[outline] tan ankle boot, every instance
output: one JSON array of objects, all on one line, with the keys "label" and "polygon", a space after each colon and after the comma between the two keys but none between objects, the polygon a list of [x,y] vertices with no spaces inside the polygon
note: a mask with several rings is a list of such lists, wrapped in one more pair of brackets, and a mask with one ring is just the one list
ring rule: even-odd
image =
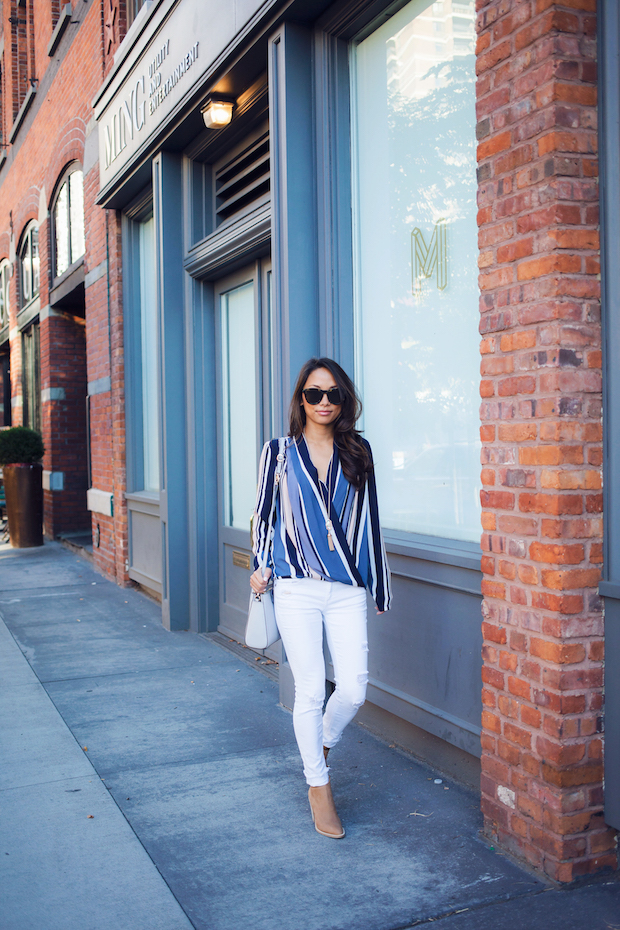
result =
[{"label": "tan ankle boot", "polygon": [[313,820],[316,829],[321,835],[331,838],[337,839],[345,837],[345,831],[336,811],[329,781],[326,785],[309,788],[308,796]]}]

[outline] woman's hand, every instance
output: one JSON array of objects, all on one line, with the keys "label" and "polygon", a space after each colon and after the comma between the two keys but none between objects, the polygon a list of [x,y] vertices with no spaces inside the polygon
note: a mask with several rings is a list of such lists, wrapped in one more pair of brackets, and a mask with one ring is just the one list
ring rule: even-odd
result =
[{"label": "woman's hand", "polygon": [[269,579],[272,573],[272,568],[266,568],[263,576],[261,569],[259,568],[250,576],[250,584],[253,591],[258,594],[263,594],[267,587]]}]

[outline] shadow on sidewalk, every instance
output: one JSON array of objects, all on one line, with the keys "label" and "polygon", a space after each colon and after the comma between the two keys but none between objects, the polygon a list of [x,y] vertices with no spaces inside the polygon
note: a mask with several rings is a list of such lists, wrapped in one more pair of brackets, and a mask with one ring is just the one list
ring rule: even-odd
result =
[{"label": "shadow on sidewalk", "polygon": [[[158,606],[134,590],[121,589],[96,574],[88,563],[55,543],[38,550],[0,550],[0,614],[13,637],[1,638],[6,656],[1,693],[12,720],[9,762],[0,766],[7,855],[0,849],[0,869],[11,882],[13,915],[3,930],[90,930],[158,930],[241,930],[392,930],[428,923],[453,930],[515,930],[543,925],[549,930],[609,930],[620,913],[617,882],[556,891],[479,840],[481,821],[477,796],[444,779],[439,784],[432,771],[353,725],[330,757],[334,792],[348,836],[341,842],[330,841],[313,831],[290,714],[279,707],[277,684],[210,639],[190,633],[169,633],[162,628]],[[82,834],[87,826],[101,858],[111,854],[117,870],[154,889],[129,916],[119,917],[119,895],[109,888],[110,875],[88,869],[88,901],[75,873],[60,867],[56,854],[58,840],[93,854]],[[63,822],[54,792],[73,778],[97,782],[99,808],[108,812],[89,821],[78,790]],[[41,830],[20,831],[36,786]],[[56,817],[54,830],[46,830],[46,795]],[[46,745],[39,724],[43,713],[50,738]],[[18,696],[37,690],[37,706]]]}]

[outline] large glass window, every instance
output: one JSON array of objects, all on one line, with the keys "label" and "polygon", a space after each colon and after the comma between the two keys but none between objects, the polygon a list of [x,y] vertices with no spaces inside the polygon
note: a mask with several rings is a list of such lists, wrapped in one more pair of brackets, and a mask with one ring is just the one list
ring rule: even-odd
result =
[{"label": "large glass window", "polygon": [[21,275],[21,306],[25,306],[39,294],[39,262],[38,229],[35,224],[30,224],[23,238],[19,254]]},{"label": "large glass window", "polygon": [[159,491],[160,474],[159,469],[158,371],[157,360],[157,309],[155,289],[155,258],[154,221],[152,217],[147,221],[139,224],[140,300],[142,397],[143,490]]},{"label": "large glass window", "polygon": [[222,346],[222,388],[224,495],[224,525],[247,530],[255,504],[256,490],[256,458],[247,450],[255,450],[257,445],[255,340],[256,342],[254,282],[250,281],[220,295],[220,315]]},{"label": "large glass window", "polygon": [[83,189],[83,173],[78,169],[71,172],[62,184],[59,190],[54,209],[55,269],[55,277],[60,276],[75,262],[84,255],[85,249],[84,218]]},{"label": "large glass window", "polygon": [[8,261],[4,261],[0,263],[0,330],[9,323],[9,299],[10,265]]},{"label": "large glass window", "polygon": [[356,345],[357,377],[363,390],[365,434],[373,446],[384,525],[391,529],[471,541],[479,539],[479,490],[478,391],[479,375],[475,137],[474,2],[412,0],[376,31],[353,47],[353,91],[354,211],[356,238]]}]

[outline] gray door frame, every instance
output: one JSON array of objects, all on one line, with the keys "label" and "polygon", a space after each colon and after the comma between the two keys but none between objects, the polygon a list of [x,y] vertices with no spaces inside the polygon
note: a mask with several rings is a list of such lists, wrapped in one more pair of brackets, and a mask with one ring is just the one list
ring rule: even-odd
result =
[{"label": "gray door frame", "polygon": [[[226,526],[224,520],[224,491],[225,483],[223,447],[224,441],[224,432],[222,420],[223,404],[222,380],[223,376],[222,339],[220,303],[222,295],[246,283],[252,283],[253,289],[255,330],[256,402],[255,410],[257,443],[254,452],[256,470],[261,449],[270,425],[265,423],[265,395],[269,385],[264,376],[266,348],[264,335],[265,271],[270,264],[268,259],[262,260],[258,258],[255,262],[214,283],[214,309],[216,340],[216,370],[217,376],[218,512],[219,600],[220,606],[218,631],[242,642],[249,592],[249,571],[232,561],[234,556],[240,558],[247,555],[251,563],[251,548],[249,518],[247,530]],[[252,449],[247,449],[248,456],[252,456]]]}]

